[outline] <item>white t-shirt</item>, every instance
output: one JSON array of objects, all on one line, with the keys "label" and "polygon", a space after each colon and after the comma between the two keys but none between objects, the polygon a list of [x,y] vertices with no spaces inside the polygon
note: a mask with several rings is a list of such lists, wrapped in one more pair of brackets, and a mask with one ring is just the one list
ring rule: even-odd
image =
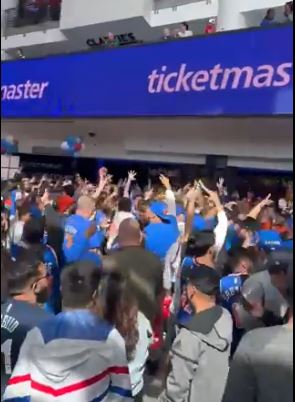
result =
[{"label": "white t-shirt", "polygon": [[120,224],[126,219],[135,218],[133,214],[130,212],[121,211],[117,211],[114,217],[112,224],[110,228],[109,234],[109,238],[107,244],[107,248],[109,249],[111,248],[114,241],[117,237]]},{"label": "white t-shirt", "polygon": [[188,30],[184,32],[179,32],[178,35],[180,38],[192,37],[193,36],[193,32],[189,30]]}]

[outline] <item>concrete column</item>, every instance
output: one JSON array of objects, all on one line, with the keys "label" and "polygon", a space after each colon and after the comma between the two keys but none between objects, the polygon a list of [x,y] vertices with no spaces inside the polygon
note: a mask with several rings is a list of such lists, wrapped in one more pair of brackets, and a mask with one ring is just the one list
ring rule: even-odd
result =
[{"label": "concrete column", "polygon": [[225,31],[246,28],[246,23],[244,15],[240,11],[240,0],[219,0],[218,3],[217,31]]}]

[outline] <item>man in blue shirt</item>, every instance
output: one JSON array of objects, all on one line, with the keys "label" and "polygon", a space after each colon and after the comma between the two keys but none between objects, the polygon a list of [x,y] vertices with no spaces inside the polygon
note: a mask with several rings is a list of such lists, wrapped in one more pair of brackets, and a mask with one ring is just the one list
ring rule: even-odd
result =
[{"label": "man in blue shirt", "polygon": [[66,264],[75,262],[84,259],[94,258],[92,250],[99,248],[103,241],[103,237],[97,228],[96,222],[90,219],[94,216],[95,208],[95,203],[93,199],[87,196],[82,196],[78,199],[76,214],[69,216],[65,223],[65,233],[63,245],[63,250]]},{"label": "man in blue shirt", "polygon": [[177,240],[179,236],[179,231],[177,221],[175,216],[164,214],[164,203],[144,201],[141,201],[138,207],[139,216],[140,222],[144,225],[145,247],[147,250],[152,252],[158,256],[163,262],[169,249]]}]

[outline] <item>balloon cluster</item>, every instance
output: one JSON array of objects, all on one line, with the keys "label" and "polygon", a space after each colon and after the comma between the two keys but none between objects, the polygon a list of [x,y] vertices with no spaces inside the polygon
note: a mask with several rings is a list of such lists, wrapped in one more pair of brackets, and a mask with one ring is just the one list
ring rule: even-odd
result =
[{"label": "balloon cluster", "polygon": [[4,155],[4,154],[9,155],[13,154],[18,153],[18,141],[12,136],[8,136],[6,137],[1,139],[1,154]]},{"label": "balloon cluster", "polygon": [[70,155],[75,157],[79,155],[81,151],[85,150],[85,146],[81,137],[73,136],[68,136],[65,140],[61,145],[61,149],[65,151]]}]

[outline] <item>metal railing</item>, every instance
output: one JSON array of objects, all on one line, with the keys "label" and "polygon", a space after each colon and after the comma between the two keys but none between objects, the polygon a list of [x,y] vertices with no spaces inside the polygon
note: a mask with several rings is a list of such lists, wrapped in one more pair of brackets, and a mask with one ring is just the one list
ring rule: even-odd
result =
[{"label": "metal railing", "polygon": [[22,34],[55,28],[59,26],[59,20],[53,20],[48,7],[45,8],[39,12],[33,13],[26,12],[22,15],[20,15],[19,8],[15,7],[16,8],[11,8],[4,11],[3,32],[3,36],[5,37],[13,35]]}]

